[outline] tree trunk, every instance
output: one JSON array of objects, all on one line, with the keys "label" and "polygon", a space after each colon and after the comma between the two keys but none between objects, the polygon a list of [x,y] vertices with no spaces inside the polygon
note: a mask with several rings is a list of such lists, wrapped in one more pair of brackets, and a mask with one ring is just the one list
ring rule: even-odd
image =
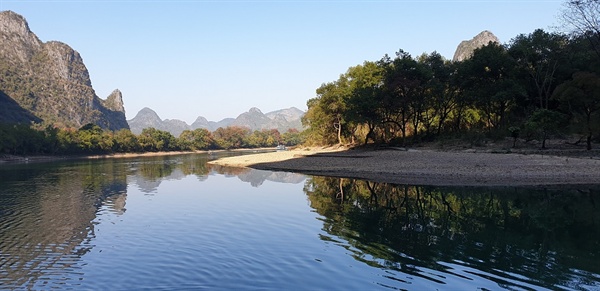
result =
[{"label": "tree trunk", "polygon": [[546,132],[545,132],[543,133],[542,134],[542,147],[540,148],[545,149],[546,149]]},{"label": "tree trunk", "polygon": [[341,131],[342,125],[341,127],[341,122],[338,122],[338,130],[337,134],[338,142],[341,146],[342,143],[341,135]]},{"label": "tree trunk", "polygon": [[587,115],[587,119],[588,135],[586,140],[586,144],[587,150],[591,150],[592,148],[591,144],[592,136],[592,130],[590,125],[591,123],[591,112],[588,112]]},{"label": "tree trunk", "polygon": [[371,124],[367,125],[369,126],[369,131],[366,136],[365,139],[364,145],[365,143],[365,145],[369,143],[368,142],[369,138],[373,139],[374,143],[375,141],[372,136],[372,135],[374,131],[374,126],[371,126]]}]

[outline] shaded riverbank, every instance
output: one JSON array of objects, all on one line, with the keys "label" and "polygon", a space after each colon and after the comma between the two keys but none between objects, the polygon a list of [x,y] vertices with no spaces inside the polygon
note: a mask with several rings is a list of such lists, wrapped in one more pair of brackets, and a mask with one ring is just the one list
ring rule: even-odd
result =
[{"label": "shaded riverbank", "polygon": [[600,160],[596,158],[549,155],[539,151],[534,153],[498,153],[470,151],[441,151],[430,149],[360,149],[350,150],[327,148],[306,149],[223,158],[208,163],[231,166],[246,167],[265,170],[288,171],[313,175],[364,179],[373,181],[400,184],[449,186],[455,185],[472,186],[526,186],[576,184],[583,185],[600,183]]}]

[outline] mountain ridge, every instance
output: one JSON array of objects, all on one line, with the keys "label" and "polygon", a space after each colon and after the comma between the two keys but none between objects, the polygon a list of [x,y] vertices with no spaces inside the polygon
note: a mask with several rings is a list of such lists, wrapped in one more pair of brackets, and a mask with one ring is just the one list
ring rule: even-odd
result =
[{"label": "mountain ridge", "polygon": [[218,122],[210,121],[200,115],[190,126],[182,120],[174,119],[161,119],[155,111],[146,106],[137,113],[135,117],[127,121],[133,134],[140,134],[144,128],[151,127],[169,132],[175,136],[179,136],[184,130],[194,130],[199,128],[203,128],[212,132],[221,127],[234,126],[246,127],[253,131],[257,130],[276,129],[283,132],[293,128],[298,130],[302,130],[301,118],[305,112],[295,107],[272,111],[265,114],[256,107],[252,107],[249,111],[239,114],[237,118],[225,118]]}]

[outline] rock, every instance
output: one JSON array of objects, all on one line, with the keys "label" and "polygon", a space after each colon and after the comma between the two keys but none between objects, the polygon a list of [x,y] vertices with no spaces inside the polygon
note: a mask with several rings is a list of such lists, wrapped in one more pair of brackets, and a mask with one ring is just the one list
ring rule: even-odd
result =
[{"label": "rock", "polygon": [[30,113],[29,120],[23,120],[27,115],[20,114],[14,118],[3,118],[1,122],[14,123],[43,122],[63,127],[80,127],[89,123],[96,124],[104,129],[117,130],[124,128],[129,128],[125,116],[121,92],[115,92],[106,100],[100,99],[96,94],[91,84],[89,73],[79,53],[66,44],[58,41],[41,42],[37,36],[30,30],[25,18],[11,11],[2,11],[0,15],[0,77],[0,89],[8,99],[12,99],[17,111]]},{"label": "rock", "polygon": [[500,43],[499,40],[492,32],[485,30],[473,38],[474,39],[462,41],[458,46],[455,52],[453,59],[454,62],[459,62],[467,59],[471,57],[475,49],[482,47],[489,44],[491,42]]},{"label": "rock", "polygon": [[105,107],[111,110],[125,112],[123,99],[122,94],[122,93],[119,89],[115,89],[106,99],[104,103]]}]

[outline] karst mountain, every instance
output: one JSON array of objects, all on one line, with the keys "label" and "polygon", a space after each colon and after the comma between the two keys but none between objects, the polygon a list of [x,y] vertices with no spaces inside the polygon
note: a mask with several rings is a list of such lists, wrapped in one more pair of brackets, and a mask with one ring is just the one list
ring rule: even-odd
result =
[{"label": "karst mountain", "polygon": [[128,128],[123,103],[123,97],[120,91],[116,90],[105,99],[100,99],[93,89],[88,71],[79,53],[66,44],[58,41],[43,42],[31,31],[27,22],[24,17],[11,11],[1,11],[0,17],[0,122],[7,123],[18,123],[43,122],[65,127],[80,127],[89,123],[95,124],[105,129],[114,130]]}]

